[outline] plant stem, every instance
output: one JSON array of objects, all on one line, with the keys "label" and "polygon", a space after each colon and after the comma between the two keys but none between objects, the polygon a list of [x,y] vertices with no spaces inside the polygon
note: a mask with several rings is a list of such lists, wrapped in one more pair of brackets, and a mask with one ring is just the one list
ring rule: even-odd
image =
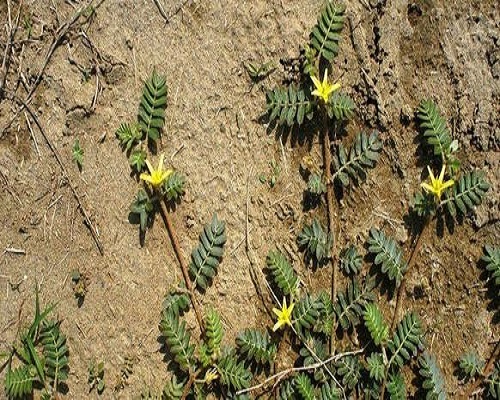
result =
[{"label": "plant stem", "polygon": [[[414,265],[416,260],[416,256],[419,252],[423,241],[421,240],[430,224],[429,217],[426,217],[423,223],[423,226],[418,234],[417,239],[412,251],[408,260],[408,265],[405,274],[402,279],[400,285],[398,289],[395,309],[392,320],[390,330],[392,332],[394,331],[399,312],[402,305],[402,300],[404,296],[406,283],[406,277],[409,271]],[[384,399],[385,391],[390,364],[388,363],[386,372],[382,383],[381,392],[379,399],[382,400]]]},{"label": "plant stem", "polygon": [[483,370],[481,375],[471,386],[465,395],[465,399],[469,399],[477,388],[478,388],[490,374],[496,360],[498,360],[500,356],[500,340],[498,340],[492,353],[488,361]]},{"label": "plant stem", "polygon": [[402,300],[404,296],[406,284],[406,276],[408,275],[408,271],[412,268],[416,260],[416,256],[420,251],[421,246],[424,241],[421,240],[430,224],[429,217],[426,217],[423,223],[423,225],[417,237],[416,243],[410,255],[407,268],[405,274],[402,279],[397,294],[396,305],[391,324],[390,331],[394,331],[399,312],[402,305]]},{"label": "plant stem", "polygon": [[[322,131],[323,153],[325,177],[327,184],[326,200],[327,206],[328,222],[329,232],[334,238],[334,189],[331,183],[331,157],[330,140],[328,126],[328,115],[325,109],[323,109],[323,127]],[[337,270],[333,256],[335,243],[332,243],[331,254],[331,264],[332,268],[331,277],[331,298],[332,302],[335,302],[337,289]],[[330,352],[333,352],[335,340],[335,331],[332,330],[330,345]]]},{"label": "plant stem", "polygon": [[171,240],[175,253],[180,264],[187,290],[188,290],[190,298],[201,332],[203,333],[203,322],[202,315],[199,309],[198,304],[195,297],[194,292],[191,281],[189,277],[188,271],[188,267],[185,261],[181,252],[181,249],[178,238],[177,236],[164,201],[159,201],[161,208],[161,212],[163,219]]},{"label": "plant stem", "polygon": [[190,373],[190,376],[188,381],[184,387],[183,394],[182,392],[181,400],[185,400],[189,394],[191,388],[200,372],[202,371],[198,370],[193,373]]}]

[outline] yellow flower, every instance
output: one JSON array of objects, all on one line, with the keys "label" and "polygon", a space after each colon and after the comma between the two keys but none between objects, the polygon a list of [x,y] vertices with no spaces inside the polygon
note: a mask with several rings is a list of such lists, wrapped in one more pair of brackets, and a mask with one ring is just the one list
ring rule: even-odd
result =
[{"label": "yellow flower", "polygon": [[218,379],[219,376],[216,368],[212,368],[206,372],[204,379],[201,382],[209,384],[213,381],[217,379]]},{"label": "yellow flower", "polygon": [[329,84],[328,81],[328,69],[325,69],[324,77],[322,83],[314,76],[310,76],[313,82],[316,89],[312,93],[312,95],[320,97],[326,103],[327,103],[331,94],[335,91],[339,89],[341,85],[339,83]]},{"label": "yellow flower", "polygon": [[173,171],[170,169],[163,171],[163,165],[164,155],[162,154],[159,161],[158,168],[154,169],[150,162],[146,158],[146,163],[150,173],[149,174],[145,173],[140,174],[140,179],[145,181],[149,183],[154,188],[159,187],[169,176]]},{"label": "yellow flower", "polygon": [[278,330],[281,326],[286,325],[292,326],[291,323],[291,317],[293,309],[295,305],[294,303],[290,304],[289,308],[288,306],[287,308],[286,298],[284,298],[283,301],[282,309],[281,310],[274,308],[273,307],[273,312],[277,315],[278,319],[278,320],[275,325],[274,324],[273,331],[274,331]]},{"label": "yellow flower", "polygon": [[454,180],[450,180],[443,182],[446,168],[445,164],[443,166],[438,179],[435,178],[429,166],[428,167],[429,175],[431,180],[431,184],[426,183],[422,183],[421,186],[426,192],[434,194],[435,198],[439,201],[444,190],[454,185]]}]

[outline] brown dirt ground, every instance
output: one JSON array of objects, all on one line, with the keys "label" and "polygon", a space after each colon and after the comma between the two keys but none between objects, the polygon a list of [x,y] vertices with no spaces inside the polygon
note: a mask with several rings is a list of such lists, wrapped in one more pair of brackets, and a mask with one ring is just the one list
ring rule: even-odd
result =
[{"label": "brown dirt ground", "polygon": [[[92,359],[105,360],[107,387],[104,398],[133,398],[146,387],[161,388],[167,370],[157,339],[162,297],[182,276],[161,220],[148,232],[144,248],[139,245],[137,226],[127,223],[128,207],[139,185],[130,177],[128,163],[113,134],[121,122],[134,120],[143,81],[154,68],[168,76],[169,103],[161,150],[166,153],[169,164],[188,176],[187,194],[173,216],[185,255],[189,254],[202,227],[215,211],[227,223],[228,249],[213,287],[201,299],[203,308],[213,305],[221,311],[230,342],[242,327],[270,325],[272,321],[263,313],[251,278],[244,246],[246,190],[249,171],[251,243],[259,266],[263,266],[267,251],[279,244],[297,254],[295,236],[314,211],[303,213],[301,201],[305,184],[298,171],[302,157],[308,153],[321,164],[321,151],[316,139],[309,147],[278,140],[258,121],[265,107],[264,91],[285,78],[281,68],[252,88],[242,64],[247,61],[274,61],[296,57],[323,3],[311,0],[187,1],[166,25],[152,0],[127,1],[105,0],[90,21],[73,26],[51,58],[31,105],[68,171],[68,179],[76,187],[104,246],[104,257],[99,254],[59,165],[32,120],[33,138],[22,112],[6,130],[18,107],[6,98],[0,104],[0,252],[9,247],[23,249],[26,254],[0,254],[0,351],[15,339],[19,321],[24,326],[32,316],[35,280],[40,284],[43,303],[58,302],[57,310],[72,353],[68,398],[87,398],[87,368]],[[349,138],[361,129],[380,129],[386,145],[384,155],[364,186],[344,200],[339,214],[341,230],[339,249],[350,242],[363,244],[370,226],[382,227],[408,248],[410,241],[403,219],[424,170],[416,161],[417,146],[413,112],[422,98],[435,98],[460,144],[464,170],[473,167],[484,170],[493,187],[485,203],[452,234],[429,232],[415,268],[410,272],[404,308],[417,310],[428,328],[427,339],[446,376],[447,389],[452,399],[462,391],[454,372],[454,363],[464,351],[474,348],[486,359],[500,334],[476,263],[486,242],[499,246],[500,105],[500,11],[496,0],[360,0],[346,2],[354,30],[345,29],[335,72],[358,106],[357,119],[348,126]],[[32,85],[57,30],[85,2],[56,0],[24,0],[21,19],[32,17],[31,40],[22,24],[16,35],[6,88],[24,99],[25,85]],[[329,288],[329,271],[310,272],[296,255],[295,265],[308,285]],[[76,305],[70,275],[77,268],[88,277],[88,289],[82,308]],[[269,172],[272,159],[280,165],[282,172],[274,189],[259,183],[258,175]],[[77,136],[85,152],[83,172],[79,173],[71,158],[71,148]],[[133,359],[133,372],[123,389],[113,393],[126,357]],[[7,2],[0,2],[1,54],[6,43]],[[182,5],[181,0],[162,3],[168,13]],[[14,20],[19,1],[10,0]],[[92,70],[87,82],[80,67]],[[195,327],[194,316],[188,315],[190,326]]]}]

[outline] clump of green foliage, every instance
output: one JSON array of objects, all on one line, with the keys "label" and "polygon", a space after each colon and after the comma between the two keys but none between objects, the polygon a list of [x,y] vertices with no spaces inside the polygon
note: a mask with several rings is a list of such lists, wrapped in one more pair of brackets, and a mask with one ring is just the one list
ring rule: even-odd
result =
[{"label": "clump of green foliage", "polygon": [[451,189],[446,191],[443,197],[435,201],[432,193],[418,192],[413,201],[414,209],[419,216],[425,217],[437,215],[441,218],[446,216],[452,222],[455,218],[465,216],[477,206],[481,204],[490,186],[481,170],[473,170],[460,173],[460,162],[454,154],[458,149],[458,140],[452,140],[444,119],[439,113],[437,105],[431,100],[423,100],[417,110],[420,128],[423,132],[424,141],[427,146],[433,149],[433,154],[453,179],[454,184]]},{"label": "clump of green foliage", "polygon": [[78,138],[76,138],[72,149],[72,158],[73,160],[77,165],[80,171],[82,170],[83,166],[83,161],[84,151],[83,149],[80,145],[80,143]]},{"label": "clump of green foliage", "polygon": [[460,161],[456,158],[455,154],[459,148],[458,141],[452,139],[449,129],[447,128],[445,119],[441,116],[437,105],[431,100],[422,100],[417,111],[418,118],[420,122],[420,127],[423,132],[423,137],[427,146],[432,148],[434,156],[441,157],[442,163],[448,166],[453,174],[459,170],[460,165]]},{"label": "clump of green foliage", "polygon": [[491,278],[494,283],[496,287],[500,288],[500,247],[494,247],[489,245],[485,245],[484,250],[484,254],[481,258],[481,261],[485,264],[485,268],[491,276]]},{"label": "clump of green foliage", "polygon": [[[223,345],[224,330],[219,312],[214,309],[207,310],[204,319],[204,330],[200,343],[193,344],[183,316],[191,308],[188,295],[174,290],[165,297],[159,329],[178,371],[164,388],[167,398],[180,398],[188,381],[195,375],[196,379],[190,381],[192,386],[188,387],[187,392],[201,396],[207,388],[216,389],[224,393],[248,387],[252,377],[251,372],[237,354],[237,350],[248,357],[254,357],[261,363],[268,361],[272,358],[276,350],[271,347],[269,337],[258,331],[246,331],[241,333],[237,340],[237,348]],[[210,288],[224,252],[224,246],[226,241],[225,224],[214,215],[211,222],[205,226],[200,236],[199,243],[192,253],[189,274],[194,287],[203,293]]]},{"label": "clump of green foliage", "polygon": [[104,371],[104,362],[101,361],[97,363],[93,362],[90,365],[88,369],[88,382],[90,387],[88,392],[92,392],[95,389],[99,395],[102,394],[105,388]]},{"label": "clump of green foliage", "polygon": [[51,304],[42,310],[40,307],[38,287],[35,291],[35,311],[33,320],[30,326],[21,332],[19,340],[13,344],[12,349],[8,357],[7,368],[5,376],[5,388],[6,396],[10,399],[19,399],[33,396],[35,390],[39,390],[43,399],[55,398],[64,386],[69,374],[69,350],[66,343],[66,338],[60,329],[60,322],[48,319],[55,306]]},{"label": "clump of green foliage", "polygon": [[[293,265],[283,253],[271,249],[266,258],[266,283],[275,304],[265,304],[278,318],[272,329],[247,327],[238,333],[234,345],[227,342],[221,313],[211,305],[206,305],[200,319],[193,293],[204,295],[216,279],[227,239],[225,223],[215,215],[204,227],[192,252],[184,282],[168,292],[164,298],[159,325],[160,334],[172,368],[161,396],[168,399],[202,399],[211,394],[219,398],[249,399],[251,394],[262,395],[274,389],[278,399],[336,399],[353,397],[403,399],[407,397],[406,378],[416,364],[425,398],[445,400],[446,392],[438,360],[426,350],[425,328],[417,312],[409,310],[400,316],[397,306],[391,324],[382,311],[384,296],[377,296],[377,288],[384,294],[388,285],[396,290],[386,293],[389,299],[403,288],[413,253],[408,258],[398,242],[377,226],[369,230],[363,253],[353,243],[340,252],[339,265],[349,278],[345,285],[329,295],[325,290],[313,294],[302,281]],[[330,127],[334,137],[355,113],[355,104],[348,95],[337,91],[340,85],[329,83],[326,67],[320,74],[320,67],[331,62],[337,55],[345,18],[345,7],[326,0],[302,55],[300,75],[284,85],[266,92],[268,118],[271,124],[288,127],[303,126],[314,134],[316,125],[307,122],[324,122],[318,135],[323,139],[325,154],[335,149],[322,174],[310,170],[307,191],[317,198],[325,193],[329,211],[334,185],[339,196],[366,181],[369,171],[375,167],[382,153],[383,141],[378,132],[359,132],[350,141],[330,143]],[[461,172],[455,154],[459,144],[452,138],[435,104],[428,101],[419,105],[418,116],[425,143],[444,168],[438,179],[431,174],[431,184],[422,185],[425,191],[416,195],[413,208],[419,218],[465,215],[482,202],[489,186],[480,171]],[[147,149],[154,148],[163,128],[168,91],[165,78],[154,72],[145,84],[136,122],[121,125],[116,133],[135,173],[142,177],[146,165],[151,173],[150,184],[154,174],[147,160]],[[130,211],[138,218],[141,232],[145,231],[162,201],[177,201],[183,194],[185,179],[174,171],[161,184],[141,187]],[[298,234],[297,242],[307,261],[317,265],[336,260],[331,218],[327,229],[314,216]],[[258,81],[268,73],[266,66],[248,65],[247,69],[252,80]],[[497,279],[496,252],[488,250],[486,256],[487,269]],[[262,175],[260,181],[274,187],[279,175],[279,167],[274,162],[270,176]],[[293,363],[289,368],[269,376],[283,356],[283,350]],[[200,334],[191,328],[187,315],[195,311],[200,327]],[[470,377],[478,373],[479,365],[474,369],[468,357],[463,364]],[[488,376],[487,385],[495,392],[498,372]],[[143,397],[152,398],[149,390]]]},{"label": "clump of green foliage", "polygon": [[[480,356],[476,350],[470,350],[462,355],[458,362],[458,370],[459,374],[464,381],[475,380],[480,380],[479,384],[487,393],[488,398],[500,399],[500,363],[493,357],[498,357],[498,351],[499,343],[497,343],[489,361],[487,362]],[[478,263],[481,267],[485,269],[489,276],[488,280],[494,290],[492,294],[494,301],[498,298],[498,290],[500,286],[500,248],[486,244],[483,249],[483,254]]]},{"label": "clump of green foliage", "polygon": [[331,233],[327,234],[325,229],[316,218],[314,219],[311,225],[305,225],[299,234],[297,240],[299,247],[305,250],[305,254],[306,260],[314,260],[320,265],[324,264],[327,259],[329,258],[333,242],[333,237]]},{"label": "clump of green foliage", "polygon": [[[147,170],[148,149],[154,153],[157,149],[157,142],[161,135],[165,119],[165,112],[167,105],[168,86],[165,77],[154,70],[150,77],[145,82],[139,105],[137,120],[131,123],[125,122],[120,124],[116,132],[116,136],[122,148],[129,157],[129,163],[133,173],[139,176]],[[135,199],[130,206],[129,220],[134,223],[139,223],[142,244],[146,230],[152,223],[159,207],[159,202],[165,200],[171,205],[179,202],[185,190],[186,177],[177,171],[172,171],[159,187],[153,190],[146,186],[139,188]]]}]

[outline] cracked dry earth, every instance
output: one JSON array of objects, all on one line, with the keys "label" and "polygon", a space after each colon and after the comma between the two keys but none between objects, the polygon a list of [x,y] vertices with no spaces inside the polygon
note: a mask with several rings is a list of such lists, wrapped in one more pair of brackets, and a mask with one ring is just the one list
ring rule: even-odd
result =
[{"label": "cracked dry earth", "polygon": [[[143,82],[154,68],[168,77],[169,93],[166,123],[160,146],[169,165],[187,175],[187,194],[172,216],[186,257],[197,242],[199,232],[214,212],[227,223],[227,251],[213,285],[201,299],[202,309],[214,304],[221,313],[229,342],[243,327],[268,326],[273,322],[264,311],[249,273],[250,263],[245,252],[247,189],[250,245],[258,268],[264,267],[266,253],[277,245],[288,250],[304,282],[313,289],[329,288],[328,270],[312,271],[304,267],[296,247],[296,234],[315,211],[303,211],[302,196],[305,184],[298,171],[304,155],[321,164],[321,150],[317,139],[304,143],[269,133],[260,121],[265,109],[265,91],[288,77],[279,64],[298,56],[323,2],[314,0],[219,0],[167,1],[161,3],[168,14],[177,11],[166,24],[153,0],[105,0],[90,19],[83,17],[68,28],[36,82],[53,40],[84,1],[23,0],[20,21],[32,20],[30,39],[23,23],[15,34],[0,107],[0,352],[5,350],[31,318],[35,281],[39,282],[43,304],[54,302],[72,353],[66,398],[88,398],[87,369],[92,360],[105,360],[106,398],[137,398],[145,388],[161,388],[167,373],[164,354],[160,352],[158,325],[163,295],[182,278],[168,237],[159,218],[147,234],[144,247],[139,245],[138,228],[127,221],[129,206],[139,186],[130,176],[127,161],[113,134],[121,122],[135,119]],[[471,347],[486,359],[499,335],[494,303],[484,290],[477,263],[483,244],[499,245],[500,117],[500,9],[496,0],[346,0],[348,20],[333,70],[358,106],[355,120],[348,125],[348,141],[360,130],[379,130],[386,146],[383,157],[363,187],[343,200],[337,217],[341,231],[338,249],[351,242],[362,246],[372,225],[385,229],[407,250],[411,243],[403,218],[422,176],[423,165],[418,165],[414,111],[422,98],[435,99],[460,145],[460,155],[464,169],[481,168],[491,184],[490,194],[482,205],[452,233],[429,234],[408,279],[404,309],[415,309],[427,328],[427,340],[445,375],[450,399],[462,394],[462,385],[454,374],[456,360]],[[273,61],[279,68],[263,81],[252,86],[243,65],[247,62]],[[29,106],[60,158],[65,174],[32,117],[11,98],[24,99],[36,84]],[[87,292],[81,308],[74,297],[71,272],[78,269],[87,279]],[[78,195],[104,248],[101,256],[79,209],[72,187]],[[259,175],[269,174],[273,159],[282,170],[273,189],[259,182]],[[1,0],[0,7],[2,26],[8,27],[8,4],[14,21],[20,2]],[[76,137],[85,151],[83,171],[79,172],[70,155]],[[126,360],[131,360],[132,372],[123,386],[117,389]],[[0,49],[3,56],[7,39],[6,28],[0,31]],[[195,328],[194,315],[188,314],[188,325]],[[391,301],[386,312],[395,309]]]}]

